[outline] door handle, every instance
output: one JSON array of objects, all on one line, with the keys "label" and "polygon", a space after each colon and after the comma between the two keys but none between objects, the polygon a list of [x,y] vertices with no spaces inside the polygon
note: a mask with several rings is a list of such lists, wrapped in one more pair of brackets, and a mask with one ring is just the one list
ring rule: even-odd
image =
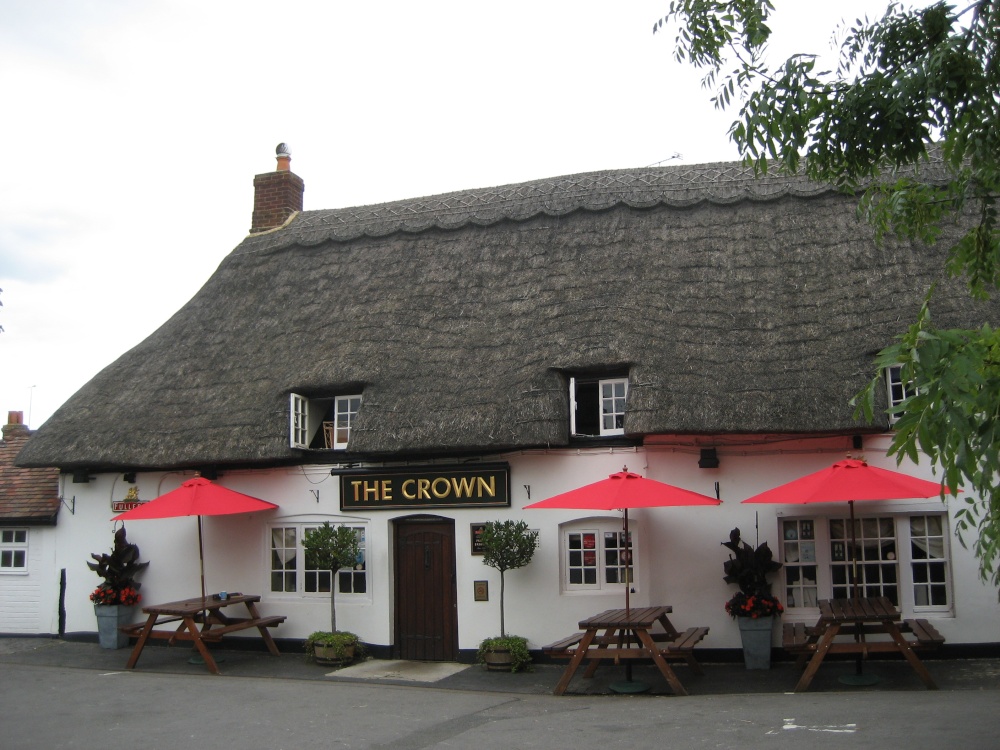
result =
[{"label": "door handle", "polygon": [[429,545],[425,545],[424,554],[424,564],[426,569],[431,569],[431,549]]}]

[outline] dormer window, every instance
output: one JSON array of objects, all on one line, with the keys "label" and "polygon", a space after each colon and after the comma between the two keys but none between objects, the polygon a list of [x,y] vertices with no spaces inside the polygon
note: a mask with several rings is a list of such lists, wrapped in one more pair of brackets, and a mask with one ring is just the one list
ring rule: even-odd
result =
[{"label": "dormer window", "polygon": [[569,381],[570,415],[570,431],[572,436],[611,436],[624,435],[625,406],[628,388],[628,377],[605,378],[571,377]]},{"label": "dormer window", "polygon": [[361,394],[319,398],[309,398],[294,393],[290,395],[290,445],[294,448],[306,449],[347,450],[351,429],[360,409],[362,398]]},{"label": "dormer window", "polygon": [[361,395],[353,395],[349,396],[340,396],[335,399],[333,426],[333,440],[327,439],[327,447],[335,449],[346,449],[348,442],[352,424],[360,408],[361,402]]},{"label": "dormer window", "polygon": [[[886,368],[886,379],[889,409],[901,405],[904,400],[914,394],[913,384],[909,382],[903,383],[901,369],[901,365],[897,365]],[[889,414],[890,423],[896,422],[899,418],[899,414]]]},{"label": "dormer window", "polygon": [[294,448],[308,448],[310,435],[309,426],[309,399],[294,393],[290,395],[290,445]]}]

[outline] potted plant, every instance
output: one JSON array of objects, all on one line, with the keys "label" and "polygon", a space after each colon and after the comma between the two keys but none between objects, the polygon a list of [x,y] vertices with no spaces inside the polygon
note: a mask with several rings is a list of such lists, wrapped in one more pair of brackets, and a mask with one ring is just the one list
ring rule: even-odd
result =
[{"label": "potted plant", "polygon": [[490,637],[482,640],[477,651],[477,663],[483,664],[488,671],[502,671],[517,672],[523,669],[528,669],[532,660],[527,645],[527,639],[523,637],[514,635]]},{"label": "potted plant", "polygon": [[356,634],[345,631],[314,631],[305,641],[305,651],[316,663],[324,665],[341,665],[348,664],[364,655],[364,645]]},{"label": "potted plant", "polygon": [[306,555],[306,565],[310,570],[330,570],[330,617],[331,627],[329,631],[317,631],[311,634],[305,644],[307,653],[321,664],[338,664],[349,663],[360,654],[358,637],[352,633],[338,631],[336,622],[335,594],[337,586],[337,573],[342,568],[354,565],[360,552],[360,546],[354,529],[344,525],[333,526],[327,521],[320,526],[308,532],[302,540]]},{"label": "potted plant", "polygon": [[505,571],[522,567],[530,563],[538,544],[538,532],[529,530],[525,521],[488,521],[481,532],[480,541],[483,551],[483,563],[498,570],[501,576],[500,597],[500,636],[487,638],[482,641],[477,653],[477,660],[491,670],[516,672],[530,664],[531,658],[527,646],[527,640],[519,636],[507,635],[505,627]]},{"label": "potted plant", "polygon": [[734,552],[724,564],[725,582],[738,585],[739,591],[725,603],[726,611],[739,623],[746,669],[770,669],[772,626],[784,609],[779,600],[771,594],[767,576],[781,568],[782,564],[772,559],[773,555],[766,542],[762,543],[755,549],[741,539],[740,530],[736,527],[730,534],[730,540],[721,544]]},{"label": "potted plant", "polygon": [[119,628],[131,623],[134,607],[142,599],[138,591],[142,584],[135,580],[135,576],[144,570],[149,563],[139,561],[140,554],[138,546],[127,541],[125,525],[114,533],[114,544],[110,553],[90,554],[95,562],[87,562],[88,567],[104,580],[88,597],[93,602],[98,623],[99,644],[103,648],[114,649],[128,646],[128,636]]}]

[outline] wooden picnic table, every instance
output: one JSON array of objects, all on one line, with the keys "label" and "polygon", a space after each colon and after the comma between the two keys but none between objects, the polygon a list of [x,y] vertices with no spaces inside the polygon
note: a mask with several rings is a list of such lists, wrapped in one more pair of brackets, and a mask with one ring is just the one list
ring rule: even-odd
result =
[{"label": "wooden picnic table", "polygon": [[[280,652],[267,629],[285,621],[285,616],[261,616],[256,607],[262,596],[250,594],[229,594],[225,599],[212,595],[162,604],[145,606],[141,609],[147,616],[146,622],[123,626],[123,631],[138,637],[125,668],[131,669],[135,667],[149,639],[166,639],[171,645],[177,642],[192,642],[211,673],[220,674],[219,669],[206,644],[220,641],[226,634],[254,628],[258,630],[270,653],[278,656]],[[249,617],[231,617],[221,610],[237,604],[245,604]]]},{"label": "wooden picnic table", "polygon": [[[902,620],[901,613],[885,596],[879,597],[819,600],[820,618],[816,625],[810,628],[786,628],[786,649],[800,654],[800,660],[810,657],[804,671],[795,688],[796,693],[807,689],[828,653],[840,653],[855,654],[860,660],[873,652],[898,652],[904,656],[919,677],[929,689],[937,689],[936,683],[914,650],[939,646],[944,640],[926,620]],[[889,640],[870,641],[867,635],[884,634],[889,636]],[[838,636],[852,636],[850,642],[834,642]],[[914,633],[916,638],[909,641],[903,633]]]},{"label": "wooden picnic table", "polygon": [[[556,696],[564,693],[580,665],[586,660],[590,662],[584,676],[588,679],[593,676],[601,662],[610,660],[617,664],[623,660],[650,659],[655,663],[675,694],[687,696],[687,692],[669,665],[668,660],[683,659],[697,674],[702,672],[693,654],[693,647],[709,632],[707,627],[689,629],[682,632],[674,628],[667,616],[673,609],[667,605],[607,610],[579,622],[582,631],[545,647],[542,651],[556,658],[569,657],[570,661],[553,692]],[[657,624],[661,626],[662,632],[652,631]]]}]

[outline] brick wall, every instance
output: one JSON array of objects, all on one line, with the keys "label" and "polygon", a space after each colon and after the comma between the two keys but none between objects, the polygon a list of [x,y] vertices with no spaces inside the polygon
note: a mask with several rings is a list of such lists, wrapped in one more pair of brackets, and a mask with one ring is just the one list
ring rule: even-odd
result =
[{"label": "brick wall", "polygon": [[304,182],[300,177],[289,171],[276,171],[255,176],[254,181],[255,194],[251,233],[259,232],[281,226],[294,213],[302,210],[303,204]]}]

